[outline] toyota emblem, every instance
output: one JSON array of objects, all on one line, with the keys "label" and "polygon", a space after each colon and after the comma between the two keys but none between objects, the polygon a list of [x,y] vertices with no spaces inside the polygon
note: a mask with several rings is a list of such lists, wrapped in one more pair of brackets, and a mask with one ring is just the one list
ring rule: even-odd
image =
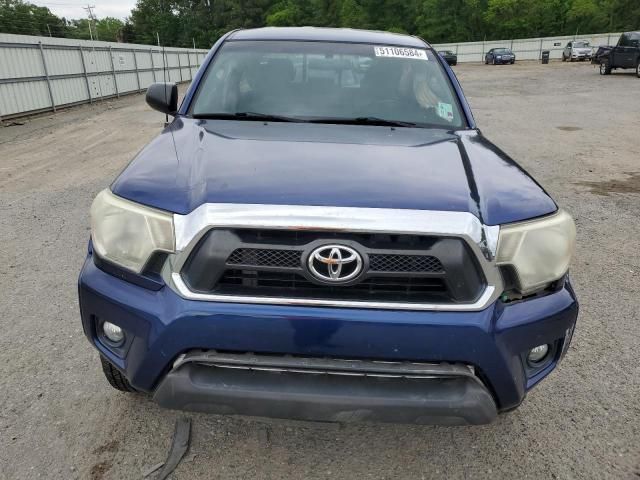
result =
[{"label": "toyota emblem", "polygon": [[307,262],[310,273],[319,280],[324,282],[339,283],[343,283],[355,278],[362,272],[363,266],[363,261],[361,255],[353,248],[342,245],[324,245],[313,250],[310,254]]}]

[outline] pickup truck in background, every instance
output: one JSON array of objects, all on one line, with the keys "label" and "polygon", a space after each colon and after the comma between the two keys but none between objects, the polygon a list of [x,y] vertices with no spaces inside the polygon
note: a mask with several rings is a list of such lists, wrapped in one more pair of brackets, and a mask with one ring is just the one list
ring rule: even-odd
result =
[{"label": "pickup truck in background", "polygon": [[622,34],[616,46],[600,46],[593,58],[592,63],[600,65],[600,75],[609,75],[614,69],[630,69],[632,68],[636,70],[636,74],[640,79],[640,31],[634,32],[626,32]]}]

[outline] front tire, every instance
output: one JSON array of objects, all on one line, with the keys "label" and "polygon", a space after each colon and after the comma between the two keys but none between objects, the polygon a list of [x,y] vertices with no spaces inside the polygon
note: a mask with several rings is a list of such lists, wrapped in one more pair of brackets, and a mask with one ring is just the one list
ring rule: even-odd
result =
[{"label": "front tire", "polygon": [[636,73],[638,78],[640,78],[640,60],[639,60],[637,65],[636,68]]},{"label": "front tire", "polygon": [[131,385],[126,377],[112,364],[101,356],[100,357],[103,372],[107,380],[112,387],[120,391],[127,392],[134,392],[136,391]]},{"label": "front tire", "polygon": [[601,61],[600,66],[599,70],[601,75],[610,75],[611,73],[611,68],[608,63],[609,62],[602,62]]},{"label": "front tire", "polygon": [[564,54],[563,52],[562,57],[562,62],[566,62],[567,60],[565,55]]}]

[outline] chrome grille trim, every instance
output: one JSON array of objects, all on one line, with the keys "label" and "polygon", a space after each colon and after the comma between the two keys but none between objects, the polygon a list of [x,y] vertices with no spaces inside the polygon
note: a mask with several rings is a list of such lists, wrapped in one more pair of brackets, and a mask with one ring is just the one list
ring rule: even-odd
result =
[{"label": "chrome grille trim", "polygon": [[489,285],[478,300],[472,304],[438,303],[421,303],[383,302],[314,299],[271,297],[240,296],[213,294],[206,294],[193,292],[187,287],[179,273],[173,272],[171,278],[173,284],[178,293],[185,298],[192,300],[228,303],[240,303],[294,306],[327,307],[367,309],[405,310],[422,311],[477,311],[486,308],[497,296],[495,287]]},{"label": "chrome grille trim", "polygon": [[176,250],[181,251],[187,249],[200,239],[208,229],[213,227],[300,230],[331,230],[367,233],[385,233],[435,235],[447,235],[468,238],[488,253],[489,260],[495,255],[499,226],[484,226],[476,216],[467,212],[430,211],[422,210],[348,207],[334,207],[287,205],[237,204],[204,204],[186,215],[174,214],[174,222],[176,238]]},{"label": "chrome grille trim", "polygon": [[[170,255],[163,271],[163,276],[168,285],[181,296],[187,299],[212,302],[373,309],[428,311],[477,311],[485,309],[498,298],[502,290],[502,280],[498,269],[495,264],[495,256],[500,226],[484,226],[477,217],[467,212],[454,212],[373,208],[243,204],[205,204],[186,215],[174,215],[177,253]],[[467,243],[475,255],[487,281],[487,288],[474,303],[414,303],[355,301],[204,294],[191,291],[186,285],[179,274],[193,249],[204,235],[212,228],[218,228],[331,231],[335,232],[425,235],[462,238]]]}]

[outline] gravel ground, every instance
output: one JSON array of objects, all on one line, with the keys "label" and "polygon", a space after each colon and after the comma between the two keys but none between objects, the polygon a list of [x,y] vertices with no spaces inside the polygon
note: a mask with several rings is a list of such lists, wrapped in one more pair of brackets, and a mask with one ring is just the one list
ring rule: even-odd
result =
[{"label": "gravel ground", "polygon": [[[192,448],[172,478],[253,479],[291,478],[300,479],[554,478],[558,479],[587,478],[637,479],[640,475],[640,352],[638,348],[640,308],[640,158],[638,153],[640,124],[640,80],[628,73],[602,77],[589,64],[518,64],[511,66],[462,65],[456,68],[483,132],[525,166],[576,219],[580,235],[572,276],[582,304],[579,325],[567,358],[551,377],[530,393],[522,407],[489,426],[457,428],[386,425],[331,425],[193,414]],[[88,208],[94,195],[108,184],[138,150],[160,130],[163,117],[147,108],[142,95],[93,106],[79,107],[0,130],[0,479],[73,478],[107,479],[140,478],[144,469],[165,459],[178,413],[161,409],[144,398],[118,393],[106,384],[96,354],[83,336],[78,313],[76,282],[89,234]]]}]

